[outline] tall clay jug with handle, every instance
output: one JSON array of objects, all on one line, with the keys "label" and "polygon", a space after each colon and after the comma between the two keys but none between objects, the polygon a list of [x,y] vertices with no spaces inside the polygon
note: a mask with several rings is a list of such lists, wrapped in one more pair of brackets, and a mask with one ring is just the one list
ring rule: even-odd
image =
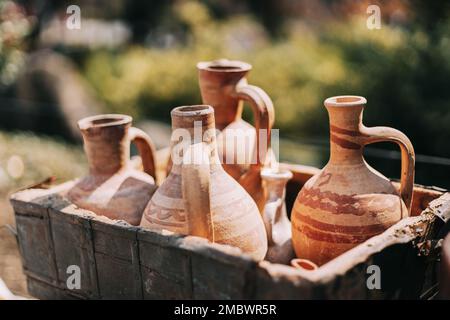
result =
[{"label": "tall clay jug with handle", "polygon": [[225,172],[220,162],[217,151],[213,107],[205,105],[176,107],[172,112],[172,134],[171,159],[172,165],[170,173],[151,199],[144,213],[141,224],[142,227],[160,230],[165,229],[176,233],[193,235],[206,238],[214,242],[238,247],[244,252],[261,261],[267,253],[267,240],[263,220],[254,201],[246,191],[229,175]]},{"label": "tall clay jug with handle", "polygon": [[[84,148],[89,164],[89,175],[81,179],[67,194],[68,198],[79,207],[90,210],[99,215],[106,216],[112,219],[124,220],[133,225],[139,225],[145,207],[156,189],[155,176],[155,152],[153,144],[149,137],[141,130],[131,126],[132,120],[131,116],[116,114],[106,114],[84,118],[78,122],[84,141]],[[131,142],[135,143],[142,158],[143,167],[145,172],[139,171],[133,168],[129,160]]]},{"label": "tall clay jug with handle", "polygon": [[[264,207],[264,201],[260,173],[262,166],[271,159],[270,144],[270,131],[274,122],[274,110],[272,102],[268,95],[260,88],[247,83],[246,77],[252,66],[245,62],[222,59],[208,62],[199,62],[197,66],[199,73],[199,82],[202,99],[204,104],[211,105],[215,109],[216,126],[221,132],[217,138],[219,152],[225,171],[238,181],[249,193],[257,203],[260,210]],[[254,127],[242,119],[243,104],[245,100],[252,107],[254,118]]]},{"label": "tall clay jug with handle", "polygon": [[[321,265],[375,235],[381,233],[404,217],[408,216],[410,211],[413,191],[415,157],[413,147],[409,139],[398,130],[386,127],[375,127],[369,128],[363,125],[362,117],[366,99],[358,96],[339,96],[326,99],[325,104],[328,111],[330,123],[330,160],[320,173],[314,176],[304,185],[295,202],[291,217],[294,249],[298,258],[308,259],[317,264]],[[401,150],[401,185],[399,193],[389,180],[366,163],[363,157],[363,149],[365,145],[383,141],[397,142]]]}]

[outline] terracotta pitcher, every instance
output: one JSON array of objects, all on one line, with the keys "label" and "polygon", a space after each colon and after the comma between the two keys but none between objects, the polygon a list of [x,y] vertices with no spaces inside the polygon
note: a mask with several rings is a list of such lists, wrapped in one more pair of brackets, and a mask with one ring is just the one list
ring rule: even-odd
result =
[{"label": "terracotta pitcher", "polygon": [[[156,188],[155,179],[155,153],[153,145],[149,137],[141,130],[130,126],[133,120],[130,116],[115,114],[105,114],[82,119],[78,123],[84,142],[84,148],[89,164],[89,175],[81,179],[68,193],[68,198],[75,204],[80,207],[110,218],[124,220],[133,225],[139,225],[145,208]],[[129,159],[131,142],[135,143],[142,158],[145,173],[132,168]]]},{"label": "terracotta pitcher", "polygon": [[291,228],[291,224],[287,215],[285,202],[286,186],[287,182],[292,178],[293,174],[288,170],[281,170],[274,168],[264,168],[261,173],[266,200],[263,212],[263,218],[266,229],[268,241],[268,251],[265,260],[276,263],[288,264],[295,255],[293,250],[291,238],[292,237]]},{"label": "terracotta pitcher", "polygon": [[[329,114],[330,124],[330,159],[327,165],[307,182],[298,195],[291,215],[294,247],[297,257],[311,260],[316,264],[321,265],[369,238],[382,232],[409,214],[413,189],[415,157],[413,147],[409,139],[400,131],[386,127],[365,127],[362,123],[362,114],[367,99],[357,96],[336,96],[324,101]],[[401,150],[401,185],[399,193],[388,179],[367,164],[363,157],[363,149],[365,145],[383,141],[397,142]]]},{"label": "terracotta pitcher", "polygon": [[[224,169],[246,189],[256,202],[261,211],[264,203],[260,174],[261,167],[267,162],[271,160],[270,143],[270,131],[274,122],[274,111],[272,102],[268,95],[260,88],[247,83],[246,77],[252,66],[245,62],[222,59],[210,62],[199,62],[197,66],[199,73],[199,84],[203,103],[214,107],[216,120],[216,126],[221,132],[217,138],[219,153]],[[243,101],[248,102],[253,111],[255,128],[242,119]]]},{"label": "terracotta pitcher", "polygon": [[[213,242],[239,247],[244,252],[259,260],[263,259],[267,250],[267,243],[266,234],[262,218],[254,201],[242,187],[230,176],[223,169],[217,153],[213,107],[205,105],[176,107],[171,113],[173,130],[171,152],[172,167],[168,176],[151,199],[145,211],[142,219],[141,226],[153,229],[165,229],[176,233],[193,235],[206,238]],[[202,161],[188,161],[192,155],[198,156]]]}]

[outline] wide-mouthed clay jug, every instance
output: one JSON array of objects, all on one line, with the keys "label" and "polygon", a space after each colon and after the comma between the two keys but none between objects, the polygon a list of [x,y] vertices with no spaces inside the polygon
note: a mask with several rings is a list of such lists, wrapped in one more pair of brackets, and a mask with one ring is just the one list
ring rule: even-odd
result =
[{"label": "wide-mouthed clay jug", "polygon": [[[145,208],[156,188],[155,179],[155,152],[153,144],[148,136],[141,130],[131,126],[132,120],[131,116],[116,114],[105,114],[85,118],[79,121],[78,125],[83,137],[85,151],[89,166],[89,174],[74,185],[67,195],[70,200],[79,207],[92,211],[97,214],[113,219],[124,220],[133,225],[139,225]],[[144,172],[134,169],[130,161],[130,142],[134,142],[141,156]]]},{"label": "wide-mouthed clay jug", "polygon": [[265,260],[276,263],[287,264],[295,257],[294,251],[292,245],[292,239],[291,224],[287,215],[285,200],[287,182],[291,179],[293,175],[291,171],[268,167],[261,170],[261,175],[263,183],[265,198],[266,199],[264,208],[262,212],[268,240],[268,251]]},{"label": "wide-mouthed clay jug", "polygon": [[172,120],[171,157],[172,166],[169,175],[155,193],[145,210],[141,225],[147,228],[160,230],[165,229],[176,233],[199,236],[214,242],[238,247],[244,252],[261,261],[267,252],[267,240],[263,220],[254,201],[246,191],[229,175],[223,170],[217,151],[214,118],[214,109],[207,105],[177,107],[171,111]]},{"label": "wide-mouthed clay jug", "polygon": [[[217,138],[219,156],[222,161],[224,169],[246,189],[256,202],[261,211],[264,203],[260,174],[261,167],[268,162],[272,161],[272,153],[270,149],[270,137],[275,115],[271,99],[261,88],[248,84],[246,77],[251,68],[250,64],[244,62],[223,59],[209,62],[199,62],[197,66],[199,73],[199,84],[203,103],[211,106],[215,109],[216,127],[220,132]],[[252,109],[254,118],[254,127],[242,119],[243,105],[244,101],[248,102]]]},{"label": "wide-mouthed clay jug", "polygon": [[[358,96],[338,96],[326,99],[324,104],[328,111],[330,124],[330,158],[328,163],[319,173],[308,180],[297,196],[291,215],[293,239],[293,244],[297,257],[310,260],[319,266],[375,235],[379,234],[409,214],[412,200],[415,158],[413,146],[408,138],[398,130],[386,127],[365,127],[362,122],[362,117],[366,99]],[[383,141],[397,142],[401,150],[401,185],[399,193],[388,179],[367,164],[363,156],[364,145]]]}]

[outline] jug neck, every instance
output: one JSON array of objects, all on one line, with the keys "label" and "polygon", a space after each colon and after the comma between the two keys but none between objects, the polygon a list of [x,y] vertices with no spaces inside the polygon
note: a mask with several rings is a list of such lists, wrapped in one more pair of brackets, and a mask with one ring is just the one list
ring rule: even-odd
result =
[{"label": "jug neck", "polygon": [[362,135],[359,129],[362,124],[362,117],[365,103],[365,99],[361,97],[349,96],[343,96],[330,98],[325,101],[325,105],[328,111],[330,127],[330,159],[329,163],[335,165],[355,165],[364,163],[363,154],[363,150]]},{"label": "jug neck", "polygon": [[203,103],[207,105],[213,106],[215,113],[215,121],[217,129],[222,130],[231,123],[241,118],[243,106],[243,102],[236,96],[236,88],[247,83],[246,76],[251,69],[251,65],[244,62],[224,59],[220,60],[205,62],[199,62],[197,66],[199,73],[199,84]]},{"label": "jug neck", "polygon": [[171,149],[172,171],[180,172],[184,154],[188,146],[198,143],[203,143],[208,152],[208,163],[212,166],[221,166],[217,150],[215,122],[214,115],[214,109],[208,105],[195,105],[193,106],[184,106],[173,109],[171,113],[172,121]]},{"label": "jug neck", "polygon": [[280,171],[269,168],[262,170],[261,175],[262,180],[264,184],[264,187],[266,191],[266,198],[268,202],[278,201],[280,199],[284,202],[286,191],[286,185],[288,181],[292,178],[292,172],[285,170]]},{"label": "jug neck", "polygon": [[84,148],[88,162],[90,175],[112,175],[126,167],[130,156],[130,150],[128,138],[128,130],[131,125],[131,117],[119,115],[105,115],[82,119],[79,123],[84,142]]}]

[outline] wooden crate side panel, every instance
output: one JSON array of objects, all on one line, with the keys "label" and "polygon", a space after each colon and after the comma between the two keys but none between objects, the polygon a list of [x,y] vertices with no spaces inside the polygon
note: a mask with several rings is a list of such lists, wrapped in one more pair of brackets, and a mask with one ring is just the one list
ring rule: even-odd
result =
[{"label": "wooden crate side panel", "polygon": [[[405,258],[412,246],[408,244],[391,245],[375,255],[368,256],[366,260],[355,265],[341,273],[329,278],[315,277],[316,271],[308,272],[301,272],[282,265],[269,264],[265,262],[260,263],[256,272],[255,291],[253,298],[258,299],[325,299],[330,300],[377,299],[392,299],[401,297],[405,282],[409,276],[405,271],[405,266],[408,262]],[[379,268],[380,282],[374,282],[371,277],[374,273],[374,267]],[[419,297],[419,286],[416,286],[415,297]]]},{"label": "wooden crate side panel", "polygon": [[141,266],[141,271],[143,286],[143,299],[166,299],[171,300],[192,299],[192,292],[191,285],[188,281],[191,275],[187,275],[186,278],[181,281],[174,279],[169,278],[165,276],[154,270],[148,268],[144,266]]},{"label": "wooden crate side panel", "polygon": [[59,284],[60,288],[67,288],[67,280],[72,275],[68,271],[69,266],[76,266],[80,268],[81,282],[81,289],[73,289],[78,294],[87,297],[94,298],[98,298],[97,272],[95,259],[92,240],[92,231],[90,227],[89,217],[77,216],[51,209],[49,211],[52,230],[52,236],[54,243],[56,261]]},{"label": "wooden crate side panel", "polygon": [[99,295],[101,299],[142,299],[142,292],[140,274],[136,275],[132,261],[121,260],[111,256],[100,253],[95,253],[95,258],[97,266],[98,274]]},{"label": "wooden crate side panel", "polygon": [[368,292],[367,283],[367,273],[366,275],[367,266],[372,264],[369,261],[369,264],[365,263],[361,263],[355,266],[344,274],[334,277],[331,281],[324,283],[320,282],[316,284],[319,299],[334,300],[357,300],[373,298],[381,299],[381,292],[378,290],[372,291],[372,295]]},{"label": "wooden crate side panel", "polygon": [[21,253],[24,271],[28,274],[32,274],[50,283],[57,284],[57,275],[53,244],[51,237],[49,222],[46,209],[41,210],[42,215],[40,217],[36,215],[24,216],[16,213],[16,225],[18,237],[19,249]]},{"label": "wooden crate side panel", "polygon": [[191,252],[193,299],[246,299],[250,298],[254,289],[254,275],[256,268],[256,262],[249,257],[245,255],[237,248],[215,244],[208,244],[205,242],[200,242],[192,237],[188,237],[185,242],[185,246],[189,246]]},{"label": "wooden crate side panel", "polygon": [[318,299],[321,297],[321,293],[316,284],[304,277],[300,276],[298,272],[288,266],[268,263],[270,262],[263,261],[258,264],[254,274],[254,286],[251,299],[262,300],[271,300],[294,299],[299,300],[314,299]]},{"label": "wooden crate side panel", "polygon": [[[343,299],[416,297],[420,289],[420,283],[407,286],[411,276],[417,277],[404,271],[423,263],[423,259],[415,259],[416,250],[410,243],[421,237],[426,240],[437,235],[438,226],[431,223],[438,215],[432,211],[439,210],[445,221],[448,195],[430,204],[430,209],[419,217],[404,219],[388,231],[351,250],[315,272],[304,276],[292,268],[286,266],[274,273],[271,267],[264,268],[242,255],[239,249],[209,243],[204,239],[180,236],[137,229],[135,234],[125,226],[98,223],[92,215],[85,215],[82,210],[66,209],[71,205],[58,198],[54,199],[55,208],[47,209],[41,205],[50,216],[51,237],[53,241],[58,270],[60,290],[72,296],[77,295],[91,298],[100,297],[98,283],[104,284],[104,292],[117,294],[122,297],[134,289],[119,290],[120,283],[109,281],[106,273],[97,275],[107,265],[118,264],[119,273],[127,273],[130,254],[121,251],[131,250],[131,264],[135,273],[139,274],[144,298],[158,298],[187,299],[191,298],[224,299],[255,298],[261,299],[288,298]],[[68,263],[77,264],[82,268],[82,289],[76,293],[65,290],[66,270]],[[382,289],[377,290],[368,290],[366,281],[368,277],[367,266],[377,264],[381,270]],[[114,245],[109,245],[108,235],[124,239],[117,245],[122,246],[120,255],[114,254]],[[34,206],[31,215],[35,220],[38,206]],[[131,244],[134,235],[136,239],[134,252]],[[99,251],[95,251],[97,240]],[[434,231],[425,230],[431,226]]]},{"label": "wooden crate side panel", "polygon": [[145,299],[192,299],[192,293],[191,264],[190,260],[189,252],[182,248],[183,236],[173,235],[168,236],[161,233],[141,229],[138,233],[139,252],[142,282],[143,292]]},{"label": "wooden crate side panel", "polygon": [[95,251],[96,252],[122,259],[132,262],[133,258],[133,248],[137,240],[137,228],[129,226],[118,227],[110,223],[99,221],[97,221],[97,218],[93,218],[91,221]]},{"label": "wooden crate side panel", "polygon": [[142,299],[143,295],[139,258],[139,254],[137,238],[137,228],[125,223],[116,223],[113,221],[104,221],[103,217],[94,217],[91,221],[93,233],[93,240],[97,273],[98,279],[99,294],[102,299]]},{"label": "wooden crate side panel", "polygon": [[[357,264],[343,274],[336,277],[323,285],[323,297],[329,299],[398,299],[401,295],[406,276],[405,269],[407,262],[406,257],[409,250],[412,246],[408,243],[404,244],[396,244],[388,246],[381,251],[367,257],[365,261]],[[417,291],[416,297],[420,296]]]}]

